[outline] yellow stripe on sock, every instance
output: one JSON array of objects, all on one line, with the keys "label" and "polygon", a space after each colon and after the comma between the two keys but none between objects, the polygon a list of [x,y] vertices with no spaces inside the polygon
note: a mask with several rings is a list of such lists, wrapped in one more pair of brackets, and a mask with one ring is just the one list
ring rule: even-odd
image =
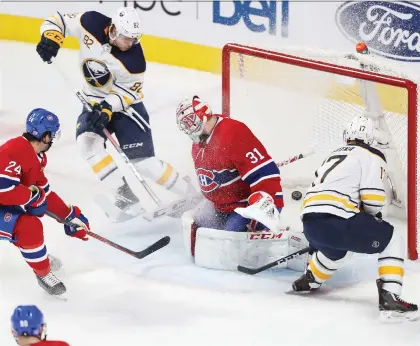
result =
[{"label": "yellow stripe on sock", "polygon": [[97,174],[99,172],[107,166],[112,163],[113,163],[113,160],[111,155],[107,155],[106,157],[96,164],[92,166],[92,170]]},{"label": "yellow stripe on sock", "polygon": [[160,185],[164,185],[169,179],[171,176],[173,172],[173,167],[169,164],[167,164],[167,167],[165,171],[161,177],[155,182]]},{"label": "yellow stripe on sock", "polygon": [[313,259],[311,259],[310,262],[310,269],[315,276],[320,279],[324,281],[325,281],[331,277],[333,275],[330,275],[323,273],[317,268],[313,262]]},{"label": "yellow stripe on sock", "polygon": [[378,268],[379,275],[395,275],[404,276],[405,271],[404,270],[402,267],[396,266],[382,266]]}]

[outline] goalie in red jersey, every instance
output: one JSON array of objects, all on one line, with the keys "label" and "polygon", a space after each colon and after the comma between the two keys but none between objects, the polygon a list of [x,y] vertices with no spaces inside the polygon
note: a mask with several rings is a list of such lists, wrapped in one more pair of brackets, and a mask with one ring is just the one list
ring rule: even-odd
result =
[{"label": "goalie in red jersey", "polygon": [[12,332],[16,341],[19,346],[27,346],[31,345],[44,346],[70,346],[68,343],[60,341],[47,341],[47,329],[43,314],[36,306],[29,305],[27,306],[18,306],[14,311],[11,318]]},{"label": "goalie in red jersey", "polygon": [[[187,247],[191,255],[204,267],[223,269],[230,269],[229,258],[243,256],[235,244],[226,249],[227,243],[224,239],[230,239],[230,244],[246,240],[253,234],[257,238],[262,236],[253,233],[263,230],[270,231],[273,238],[287,241],[287,236],[281,233],[280,213],[284,205],[279,169],[263,145],[244,123],[218,114],[213,114],[209,106],[196,96],[180,103],[176,112],[177,126],[193,140],[192,156],[198,181],[205,201],[193,211],[183,214],[183,227]],[[224,253],[229,253],[223,259],[214,257],[214,252],[218,250],[222,258]],[[206,253],[212,256],[210,262]],[[199,247],[204,249],[199,251]],[[234,263],[235,268],[238,263]]]},{"label": "goalie in red jersey", "polygon": [[51,271],[50,259],[44,241],[43,227],[40,218],[48,211],[65,220],[78,226],[64,226],[65,233],[69,236],[87,240],[86,232],[89,228],[89,223],[78,207],[68,205],[51,189],[44,172],[47,162],[46,152],[60,135],[60,124],[56,115],[42,108],[32,110],[26,121],[26,132],[21,136],[9,140],[0,147],[0,240],[6,240],[14,244],[20,251],[24,259],[33,270],[40,286],[50,294],[58,296],[66,292],[65,286]]}]

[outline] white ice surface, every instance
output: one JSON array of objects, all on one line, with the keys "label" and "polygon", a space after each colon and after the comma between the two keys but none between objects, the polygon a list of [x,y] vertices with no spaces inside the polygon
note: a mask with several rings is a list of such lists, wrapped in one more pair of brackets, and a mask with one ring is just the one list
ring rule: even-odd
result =
[{"label": "white ice surface", "polygon": [[[10,314],[17,304],[36,304],[43,310],[47,319],[50,339],[63,339],[73,346],[108,345],[309,345],[419,345],[419,322],[385,326],[377,320],[376,265],[375,256],[356,256],[317,294],[304,297],[284,294],[299,273],[286,270],[276,270],[253,276],[238,273],[207,270],[195,267],[184,255],[179,222],[164,217],[154,224],[138,219],[119,225],[109,224],[98,207],[92,202],[93,196],[102,190],[100,185],[78,153],[74,137],[74,129],[81,106],[70,91],[80,83],[76,52],[61,50],[56,63],[70,78],[72,86],[67,87],[53,66],[42,63],[36,54],[34,45],[0,42],[0,141],[22,133],[25,116],[32,108],[41,107],[54,111],[61,119],[63,135],[50,151],[47,172],[52,188],[70,203],[79,205],[89,218],[93,230],[126,246],[140,250],[163,235],[170,235],[173,241],[164,249],[142,260],[136,260],[93,239],[86,243],[65,236],[60,225],[44,217],[46,243],[49,251],[63,261],[64,268],[58,275],[68,287],[68,302],[62,302],[48,296],[38,287],[34,276],[14,246],[0,241],[0,346],[14,345],[9,328]],[[192,174],[192,163],[189,155],[190,141],[175,128],[174,112],[177,104],[182,98],[196,93],[213,104],[214,111],[220,111],[221,81],[220,76],[167,66],[149,63],[145,81],[145,104],[151,116],[157,156],[170,162],[182,172]],[[418,263],[407,262],[404,296],[407,300],[419,301],[420,272]],[[296,209],[297,203],[286,199],[285,215],[289,215],[291,224],[298,224]],[[271,119],[269,126],[285,126]],[[258,131],[263,132],[265,125],[262,121]],[[136,191],[141,195],[142,189],[137,186]],[[247,123],[247,114],[241,118]]]}]

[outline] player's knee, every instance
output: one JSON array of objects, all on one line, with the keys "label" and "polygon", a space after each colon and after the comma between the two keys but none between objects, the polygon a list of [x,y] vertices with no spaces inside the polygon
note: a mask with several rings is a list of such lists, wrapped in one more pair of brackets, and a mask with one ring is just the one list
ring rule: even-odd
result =
[{"label": "player's knee", "polygon": [[105,151],[104,143],[104,139],[99,135],[95,133],[91,132],[85,132],[80,134],[77,138],[77,143],[79,147],[81,153],[86,159],[101,152]]},{"label": "player's knee", "polygon": [[44,240],[43,227],[42,223],[38,217],[27,215],[21,215],[17,221],[14,234],[16,239],[15,245],[22,248],[34,248],[39,246],[43,244]]}]

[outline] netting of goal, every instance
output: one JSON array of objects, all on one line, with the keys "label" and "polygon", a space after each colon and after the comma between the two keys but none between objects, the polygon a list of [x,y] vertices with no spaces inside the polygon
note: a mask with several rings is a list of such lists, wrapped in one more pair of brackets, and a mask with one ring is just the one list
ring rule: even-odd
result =
[{"label": "netting of goal", "polygon": [[390,203],[385,210],[386,214],[401,221],[407,230],[408,258],[417,259],[418,234],[417,229],[417,217],[420,207],[417,180],[419,147],[417,125],[417,85],[416,78],[397,64],[380,58],[358,53],[341,53],[303,50],[298,48],[283,48],[282,52],[228,43],[223,50],[223,64],[222,81],[224,114],[246,122],[258,137],[262,138],[268,150],[275,159],[282,160],[303,152],[314,151],[313,155],[289,165],[281,170],[282,180],[288,186],[308,186],[314,178],[314,171],[330,151],[343,145],[343,130],[353,117],[368,111],[379,128],[389,135],[391,141],[388,149],[383,149],[388,161],[387,195]]}]

